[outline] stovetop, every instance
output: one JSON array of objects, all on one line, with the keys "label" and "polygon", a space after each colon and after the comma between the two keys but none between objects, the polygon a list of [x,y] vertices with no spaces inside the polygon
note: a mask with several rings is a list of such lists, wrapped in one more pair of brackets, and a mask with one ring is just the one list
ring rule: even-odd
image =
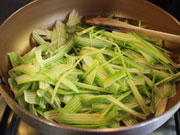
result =
[{"label": "stovetop", "polygon": [[[40,133],[22,120],[8,107],[1,95],[0,96],[0,135],[40,135]],[[177,112],[176,112],[174,116],[163,125],[159,128],[150,134],[148,135],[180,135],[180,110]],[[16,10],[22,6],[28,3],[33,0],[0,0],[0,24],[11,14]],[[1,84],[1,80],[0,82]]]}]

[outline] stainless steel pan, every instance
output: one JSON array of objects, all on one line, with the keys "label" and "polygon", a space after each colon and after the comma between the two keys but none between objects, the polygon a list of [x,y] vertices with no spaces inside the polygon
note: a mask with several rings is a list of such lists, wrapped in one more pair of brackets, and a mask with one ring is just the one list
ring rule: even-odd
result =
[{"label": "stainless steel pan", "polygon": [[[138,20],[142,20],[149,28],[162,31],[180,35],[180,26],[177,20],[164,11],[157,7],[151,4],[146,1],[140,0],[77,0],[38,0],[40,1],[35,1],[27,5],[15,13],[9,18],[5,22],[0,29],[0,74],[6,81],[8,74],[7,76],[7,72],[10,66],[8,61],[7,52],[14,51],[19,52],[17,53],[22,54],[30,48],[29,41],[29,37],[33,29],[38,28],[46,28],[51,27],[55,20],[62,20],[71,9],[75,8],[79,11],[81,15],[107,15],[113,12],[117,16],[124,18],[129,18]],[[159,127],[165,122],[177,111],[180,106],[180,83],[177,86],[177,93],[172,99],[168,101],[167,111],[159,117],[153,118],[133,126],[125,127],[121,128],[101,129],[87,129],[75,128],[68,126],[52,123],[42,118],[34,116],[29,112],[20,106],[15,102],[8,86],[1,86],[0,89],[3,96],[7,103],[17,115],[33,127],[42,133],[46,134],[59,135],[89,134],[90,135],[95,134],[110,135],[108,134],[121,135],[144,135],[149,133]],[[166,47],[173,52],[173,58],[177,61],[180,61],[176,58],[180,55],[180,46],[175,44],[170,43],[166,43]]]}]

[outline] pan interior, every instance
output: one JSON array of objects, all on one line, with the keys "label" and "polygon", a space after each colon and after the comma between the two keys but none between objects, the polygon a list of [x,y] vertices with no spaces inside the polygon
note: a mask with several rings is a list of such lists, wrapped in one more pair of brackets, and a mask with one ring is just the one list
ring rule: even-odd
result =
[{"label": "pan interior", "polygon": [[[8,76],[7,71],[9,70],[10,66],[7,55],[7,51],[8,52],[14,51],[21,55],[31,48],[29,38],[33,29],[40,28],[47,28],[51,27],[53,23],[57,20],[63,20],[69,11],[75,8],[82,15],[91,15],[96,16],[101,15],[106,16],[115,13],[116,17],[127,18],[136,20],[140,20],[149,26],[148,27],[155,30],[160,30],[165,32],[169,32],[175,34],[180,34],[180,27],[176,20],[171,17],[160,9],[152,5],[145,1],[123,0],[110,0],[112,1],[104,0],[98,0],[100,1],[94,0],[81,0],[77,1],[71,0],[67,1],[63,0],[52,0],[50,1],[37,1],[27,6],[12,16],[1,26],[0,33],[0,52],[1,60],[0,69],[0,73],[6,80]],[[168,42],[165,42],[165,47],[169,50],[173,52],[172,58],[177,62],[180,62],[180,45]],[[177,94],[173,98],[168,101],[167,110],[176,104],[180,99],[180,83],[177,86]],[[7,86],[4,90],[9,93],[9,89]]]}]

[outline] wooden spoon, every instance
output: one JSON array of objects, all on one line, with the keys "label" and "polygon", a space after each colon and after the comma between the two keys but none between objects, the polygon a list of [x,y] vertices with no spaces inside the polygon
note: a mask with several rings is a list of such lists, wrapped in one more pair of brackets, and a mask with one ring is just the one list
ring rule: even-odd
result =
[{"label": "wooden spoon", "polygon": [[143,28],[128,24],[124,22],[108,18],[98,17],[93,17],[89,18],[85,18],[83,19],[85,23],[92,25],[93,25],[109,29],[113,30],[117,30],[129,32],[134,32],[141,35],[147,36],[151,38],[160,39],[172,42],[180,43],[180,36],[178,35],[162,32],[148,29]]}]

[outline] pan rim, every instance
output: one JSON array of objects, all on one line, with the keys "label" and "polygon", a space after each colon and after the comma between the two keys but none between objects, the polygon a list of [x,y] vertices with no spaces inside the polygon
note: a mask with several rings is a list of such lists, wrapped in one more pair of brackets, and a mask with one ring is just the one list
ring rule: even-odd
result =
[{"label": "pan rim", "polygon": [[148,1],[144,1],[149,4],[150,4],[150,5],[155,7],[159,10],[160,10],[164,13],[170,17],[179,25],[180,25],[180,21],[179,21],[173,16],[169,13],[158,6]]},{"label": "pan rim", "polygon": [[33,4],[39,1],[40,0],[34,0],[21,7],[14,12],[8,17],[4,20],[2,24],[0,24],[0,32],[1,30],[4,26],[4,24],[5,26],[7,22],[18,13],[20,12],[25,8],[29,6],[33,6],[31,5]]},{"label": "pan rim", "polygon": [[[19,105],[11,96],[9,96],[5,89],[6,88],[4,88],[0,86],[0,92],[4,98],[7,103],[7,98],[8,100],[10,99],[11,104],[10,106],[8,102],[7,104],[11,107],[11,105],[15,105],[13,106],[17,108],[22,112],[23,112],[27,115],[36,120],[41,122],[42,123],[55,128],[68,130],[81,132],[88,133],[86,132],[97,133],[112,133],[120,131],[126,131],[138,128],[143,126],[146,125],[153,123],[154,121],[158,121],[162,117],[164,117],[164,115],[170,114],[173,110],[174,108],[178,108],[177,109],[173,111],[178,111],[177,110],[180,105],[180,101],[179,101],[172,107],[164,113],[157,117],[153,117],[153,118],[139,123],[135,125],[117,128],[98,129],[84,128],[78,128],[66,125],[59,125],[61,124],[51,122],[45,119],[38,116],[36,116],[31,113],[24,108]],[[23,12],[24,9],[37,3],[38,2],[42,2],[38,0],[35,0],[31,2],[22,7],[17,10],[6,19],[0,26],[0,31],[8,22],[11,18],[16,16],[19,12]],[[167,12],[159,7],[147,1],[143,1],[157,8],[167,15],[172,19],[180,26],[180,22],[177,19]],[[1,73],[0,71],[0,75],[1,77]]]}]

